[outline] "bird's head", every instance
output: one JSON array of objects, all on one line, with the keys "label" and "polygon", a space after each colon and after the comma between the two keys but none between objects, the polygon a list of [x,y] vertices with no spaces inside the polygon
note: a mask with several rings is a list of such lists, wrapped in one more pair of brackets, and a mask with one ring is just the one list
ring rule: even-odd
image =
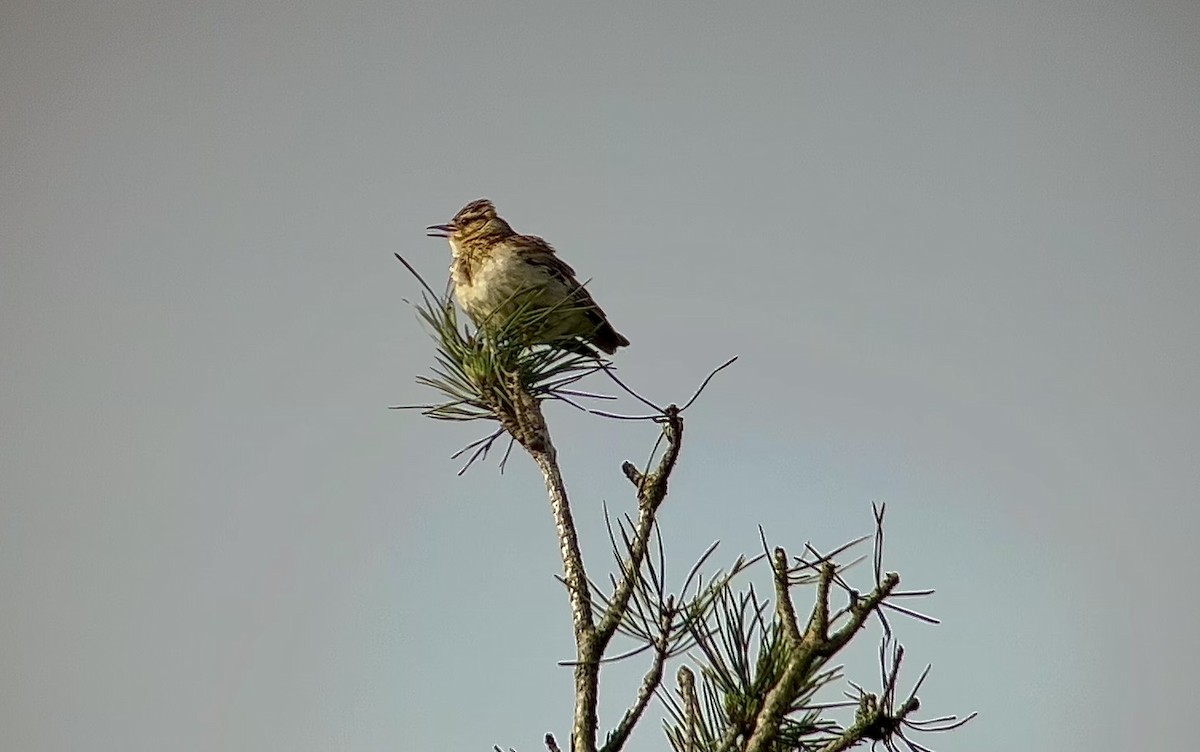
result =
[{"label": "bird's head", "polygon": [[492,202],[486,199],[479,199],[464,206],[454,217],[450,224],[432,225],[427,228],[429,236],[450,238],[452,240],[461,240],[492,235],[510,235],[513,231],[506,221],[498,216]]}]

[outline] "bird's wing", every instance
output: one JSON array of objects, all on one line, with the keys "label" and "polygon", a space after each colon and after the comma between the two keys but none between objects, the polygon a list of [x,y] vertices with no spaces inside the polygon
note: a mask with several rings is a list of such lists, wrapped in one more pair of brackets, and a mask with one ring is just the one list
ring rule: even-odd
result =
[{"label": "bird's wing", "polygon": [[542,267],[566,286],[575,304],[581,309],[597,324],[606,323],[605,315],[584,286],[577,280],[574,270],[556,254],[552,246],[541,238],[534,236],[521,236],[521,242],[517,247],[517,252],[527,263]]},{"label": "bird's wing", "polygon": [[567,288],[574,306],[578,308],[594,327],[594,331],[589,335],[581,335],[585,339],[611,355],[619,347],[628,345],[629,341],[613,329],[602,309],[598,306],[586,288],[578,281],[572,268],[558,257],[552,246],[537,236],[519,236],[516,248],[518,255],[527,263],[543,268]]},{"label": "bird's wing", "polygon": [[541,237],[524,235],[517,237],[516,249],[518,254],[528,263],[543,267],[553,275],[560,278],[569,287],[573,288],[578,286],[573,269],[557,255],[553,247]]}]

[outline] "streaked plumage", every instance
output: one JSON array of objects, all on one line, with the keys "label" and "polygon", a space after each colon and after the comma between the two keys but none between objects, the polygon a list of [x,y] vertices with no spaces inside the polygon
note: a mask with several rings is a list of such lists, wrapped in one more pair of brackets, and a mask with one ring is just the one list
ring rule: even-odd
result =
[{"label": "streaked plumage", "polygon": [[429,226],[430,235],[448,238],[452,254],[451,274],[458,302],[477,325],[484,327],[491,321],[501,321],[509,317],[526,295],[534,308],[553,308],[542,327],[532,335],[533,342],[557,344],[568,349],[591,352],[581,341],[595,346],[609,354],[630,343],[612,327],[602,310],[575,277],[574,270],[559,258],[552,247],[540,237],[517,234],[496,212],[494,205],[485,198],[466,204],[449,224]]}]

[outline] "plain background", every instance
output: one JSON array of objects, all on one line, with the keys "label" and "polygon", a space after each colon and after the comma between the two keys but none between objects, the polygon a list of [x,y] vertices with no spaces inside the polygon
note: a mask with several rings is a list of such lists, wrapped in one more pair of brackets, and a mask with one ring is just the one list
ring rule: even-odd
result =
[{"label": "plain background", "polygon": [[[939,588],[920,608],[943,619],[941,627],[898,621],[913,679],[927,660],[935,667],[921,695],[928,713],[983,711],[977,722],[950,736],[919,739],[938,750],[1110,750],[1186,748],[1195,705],[1200,422],[1200,5],[1193,2],[799,3],[111,2],[6,2],[0,10],[0,368],[0,726],[5,750],[427,750],[541,749],[541,735],[569,729],[571,636],[552,527],[537,470],[519,455],[501,477],[491,462],[457,478],[451,453],[486,430],[384,409],[431,396],[412,381],[432,363],[432,347],[407,302],[419,288],[391,256],[399,250],[433,280],[444,279],[448,248],[422,231],[484,195],[518,228],[555,243],[633,344],[616,359],[625,378],[657,401],[683,400],[713,365],[740,354],[695,407],[663,522],[674,577],[715,538],[720,565],[757,546],[758,524],[780,545],[832,547],[871,528],[870,502],[889,503],[889,562],[908,586]],[[552,406],[550,413],[594,575],[606,567],[602,504],[628,511],[632,496],[618,463],[646,456],[653,427],[608,422]],[[611,671],[601,721],[616,721],[643,667],[635,662]],[[851,677],[873,685],[874,632],[847,655]],[[652,717],[634,741],[637,750],[667,749]]]}]

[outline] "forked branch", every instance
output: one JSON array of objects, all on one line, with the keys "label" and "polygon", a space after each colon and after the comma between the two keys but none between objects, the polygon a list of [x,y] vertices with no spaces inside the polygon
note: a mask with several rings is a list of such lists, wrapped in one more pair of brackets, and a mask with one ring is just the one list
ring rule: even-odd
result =
[{"label": "forked branch", "polygon": [[[883,609],[932,623],[937,620],[891,602],[897,598],[926,595],[933,591],[897,592],[899,575],[881,570],[883,507],[876,508],[874,587],[864,594],[849,587],[841,576],[847,565],[833,559],[868,536],[822,556],[810,547],[792,566],[783,547],[749,558],[740,557],[729,571],[705,581],[699,570],[717,544],[707,549],[676,596],[667,591],[664,557],[657,522],[683,442],[683,414],[731,359],[712,371],[684,406],[660,407],[621,381],[607,362],[550,346],[527,346],[520,335],[548,313],[525,306],[509,320],[477,332],[460,325],[453,303],[420,280],[426,296],[418,311],[439,345],[433,375],[417,379],[441,393],[443,401],[418,407],[429,416],[443,420],[492,422],[493,432],[466,447],[467,467],[483,457],[504,434],[528,453],[543,475],[558,539],[576,646],[573,668],[575,705],[569,752],[621,752],[657,693],[678,723],[666,732],[677,752],[772,752],[781,748],[839,752],[869,739],[895,752],[894,738],[916,750],[925,749],[904,737],[904,731],[939,731],[957,727],[974,716],[912,720],[923,673],[907,699],[897,703],[894,690],[903,652],[897,645],[885,660],[892,633]],[[588,577],[557,453],[541,407],[544,400],[559,401],[597,416],[659,423],[660,435],[644,467],[624,462],[621,470],[636,490],[637,514],[621,517],[611,537],[618,571],[609,578],[610,590]],[[826,667],[875,614],[884,628],[881,693],[868,692],[857,685],[849,703],[816,702],[815,692],[841,676],[840,669]],[[651,659],[631,703],[600,746],[597,708],[600,670],[606,663],[645,654]],[[579,400],[611,398],[570,387],[583,377],[601,371],[653,414],[627,415],[585,407]],[[771,565],[774,600],[760,600],[751,587],[747,595],[733,595],[729,579],[763,558]],[[675,696],[661,687],[668,660],[696,647],[703,658],[699,674],[681,666]],[[803,621],[796,611],[793,589],[815,584],[816,600]],[[855,722],[846,728],[821,716],[823,710],[849,704],[857,707]],[[639,645],[616,656],[606,655],[618,632]],[[830,605],[835,586],[849,595],[849,603],[835,612]],[[562,752],[552,734],[543,739],[548,752]]]}]

